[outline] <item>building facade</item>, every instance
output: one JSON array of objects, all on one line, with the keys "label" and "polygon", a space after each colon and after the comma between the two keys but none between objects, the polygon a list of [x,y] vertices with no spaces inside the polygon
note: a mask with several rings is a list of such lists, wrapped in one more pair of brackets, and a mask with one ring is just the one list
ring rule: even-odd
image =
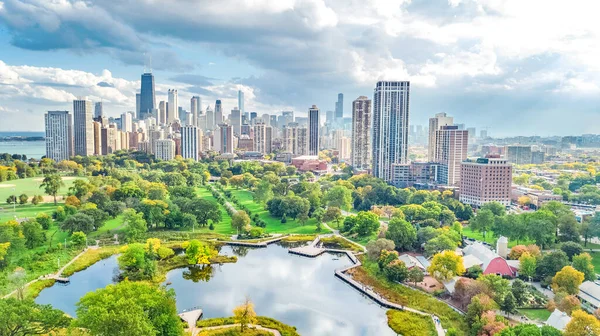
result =
[{"label": "building facade", "polygon": [[319,132],[320,134],[319,110],[316,105],[312,105],[308,112],[309,118],[309,126],[308,130],[309,134],[308,147],[308,155],[318,155],[320,147],[320,137]]},{"label": "building facade", "polygon": [[441,127],[446,126],[452,126],[454,121],[453,122],[453,117],[449,117],[446,113],[437,113],[434,117],[429,119],[429,131],[428,154],[428,159],[431,161],[435,161],[435,156],[437,152],[437,138],[436,140],[437,132]]},{"label": "building facade", "polygon": [[234,134],[238,135],[238,137],[241,133],[241,111],[239,108],[235,108],[231,110],[230,118],[230,122],[233,128]]},{"label": "building facade", "polygon": [[355,170],[363,171],[371,169],[371,157],[372,153],[371,142],[371,124],[372,110],[371,101],[365,96],[361,96],[353,101],[353,107],[352,111],[353,115],[352,122],[351,164]]},{"label": "building facade", "polygon": [[512,178],[512,166],[506,159],[500,158],[480,158],[474,161],[464,161],[461,165],[460,193],[459,200],[463,203],[478,207],[489,202],[498,202],[506,206],[510,206]]},{"label": "building facade", "polygon": [[468,145],[468,131],[464,130],[458,130],[458,126],[441,126],[436,132],[435,138],[436,142],[433,162],[437,162],[443,164],[446,168],[442,183],[453,186],[458,186],[460,180],[461,168],[461,163],[467,159]]},{"label": "building facade", "polygon": [[223,123],[223,113],[222,104],[221,100],[216,100],[214,112],[214,117],[215,121],[214,121],[216,125]]},{"label": "building facade", "polygon": [[506,146],[506,156],[509,163],[520,165],[525,164],[532,164],[532,150],[531,146],[519,145],[512,145],[510,146]]},{"label": "building facade", "polygon": [[216,130],[215,130],[213,139],[214,143],[213,149],[218,152],[222,154],[227,153],[233,153],[234,146],[233,141],[234,141],[233,130],[232,126],[227,124],[220,124]]},{"label": "building facade", "polygon": [[68,160],[73,154],[73,146],[72,123],[71,116],[68,111],[48,111],[45,115],[45,133],[46,157],[58,162],[64,160]]},{"label": "building facade", "polygon": [[379,81],[374,91],[372,137],[372,149],[373,147],[372,163],[373,175],[390,183],[393,177],[392,164],[405,164],[408,160],[408,141],[409,119],[409,101],[410,83],[407,81]]},{"label": "building facade", "polygon": [[94,145],[92,109],[92,102],[86,99],[73,100],[73,106],[74,124],[73,128],[74,142],[74,155],[89,156],[94,154]]},{"label": "building facade", "polygon": [[178,91],[173,89],[169,89],[168,92],[167,118],[167,124],[173,123],[178,117],[179,106],[178,99]]},{"label": "building facade", "polygon": [[194,126],[184,126],[180,128],[181,136],[181,154],[184,159],[192,159],[197,162],[199,158],[200,146],[200,131],[198,127]]},{"label": "building facade", "polygon": [[162,139],[156,141],[155,148],[155,152],[154,154],[157,159],[166,161],[173,160],[176,154],[175,141],[171,139]]},{"label": "building facade", "polygon": [[148,117],[152,116],[153,112],[156,107],[155,100],[155,86],[154,77],[152,73],[145,73],[141,75],[140,108],[139,114],[137,116],[138,119],[142,120]]},{"label": "building facade", "polygon": [[199,126],[199,116],[201,112],[201,98],[198,96],[193,96],[190,101],[190,109],[193,120],[192,119],[192,124],[196,126]]}]

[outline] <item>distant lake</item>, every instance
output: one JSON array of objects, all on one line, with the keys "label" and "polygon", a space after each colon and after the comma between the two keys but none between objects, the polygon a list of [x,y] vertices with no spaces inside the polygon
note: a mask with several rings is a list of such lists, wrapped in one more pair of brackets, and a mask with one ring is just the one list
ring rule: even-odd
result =
[{"label": "distant lake", "polygon": [[[46,154],[45,141],[2,141],[0,144],[0,153],[21,154],[25,154],[29,158],[41,159]],[[8,136],[0,132],[0,136]],[[33,136],[40,136],[38,135],[30,135]],[[26,131],[21,133],[27,133]]]}]

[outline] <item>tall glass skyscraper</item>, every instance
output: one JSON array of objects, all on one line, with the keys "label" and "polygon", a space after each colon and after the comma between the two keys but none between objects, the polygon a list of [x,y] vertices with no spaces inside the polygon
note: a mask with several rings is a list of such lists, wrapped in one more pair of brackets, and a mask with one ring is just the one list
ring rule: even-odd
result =
[{"label": "tall glass skyscraper", "polygon": [[308,155],[318,155],[319,151],[319,135],[320,137],[319,131],[320,127],[319,118],[319,110],[316,105],[312,105],[312,106],[309,110],[308,114],[309,120],[309,134]]},{"label": "tall glass skyscraper", "polygon": [[145,73],[141,75],[141,84],[140,103],[138,119],[142,120],[147,118],[151,116],[155,108],[155,88],[154,77],[152,73]]},{"label": "tall glass skyscraper", "polygon": [[343,94],[341,93],[339,93],[337,102],[335,104],[335,119],[338,124],[342,124],[343,114]]},{"label": "tall glass skyscraper", "polygon": [[244,103],[244,92],[243,92],[240,90],[238,90],[238,108],[242,114],[243,114],[245,110]]},{"label": "tall glass skyscraper", "polygon": [[407,81],[379,81],[376,86],[374,93],[372,136],[373,159],[373,175],[386,181],[391,183],[393,176],[392,164],[405,164],[408,160],[408,141],[409,119],[409,99],[410,83]]}]

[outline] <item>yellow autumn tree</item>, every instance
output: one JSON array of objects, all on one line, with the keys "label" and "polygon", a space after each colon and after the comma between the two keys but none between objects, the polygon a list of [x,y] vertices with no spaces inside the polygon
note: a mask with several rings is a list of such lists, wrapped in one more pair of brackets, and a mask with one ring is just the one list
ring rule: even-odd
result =
[{"label": "yellow autumn tree", "polygon": [[462,275],[465,271],[463,263],[462,257],[458,255],[453,251],[448,250],[435,254],[433,258],[431,264],[428,269],[428,272],[436,279],[443,282],[452,279],[453,277]]},{"label": "yellow autumn tree", "polygon": [[567,325],[564,332],[564,336],[591,336],[600,335],[600,321],[592,315],[585,312],[581,310],[577,310],[573,312],[571,321]]},{"label": "yellow autumn tree", "polygon": [[240,324],[241,331],[243,333],[249,324],[253,324],[257,323],[256,314],[254,310],[254,305],[248,297],[247,297],[242,305],[235,307],[233,311],[234,317],[234,321]]},{"label": "yellow autumn tree", "polygon": [[578,271],[571,266],[564,266],[562,270],[556,273],[552,280],[552,289],[556,292],[560,291],[564,291],[569,294],[574,295],[579,292],[579,287],[584,279],[584,273]]}]

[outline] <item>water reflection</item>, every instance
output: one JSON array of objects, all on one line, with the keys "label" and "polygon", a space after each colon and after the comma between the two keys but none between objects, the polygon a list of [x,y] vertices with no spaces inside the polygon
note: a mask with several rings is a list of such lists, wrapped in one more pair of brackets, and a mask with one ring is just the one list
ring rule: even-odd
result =
[{"label": "water reflection", "polygon": [[[350,264],[348,257],[326,254],[313,259],[291,255],[281,246],[271,245],[267,248],[243,250],[246,255],[239,258],[237,263],[211,267],[196,267],[171,271],[167,276],[167,280],[177,293],[177,305],[179,310],[197,306],[202,307],[205,318],[230,316],[234,307],[240,304],[247,295],[255,304],[258,314],[272,317],[297,327],[300,334],[313,336],[332,335],[352,336],[357,335],[395,335],[387,325],[385,310],[366,298],[334,276],[334,270]],[[225,245],[220,252],[224,254],[235,254],[241,251]]]}]

